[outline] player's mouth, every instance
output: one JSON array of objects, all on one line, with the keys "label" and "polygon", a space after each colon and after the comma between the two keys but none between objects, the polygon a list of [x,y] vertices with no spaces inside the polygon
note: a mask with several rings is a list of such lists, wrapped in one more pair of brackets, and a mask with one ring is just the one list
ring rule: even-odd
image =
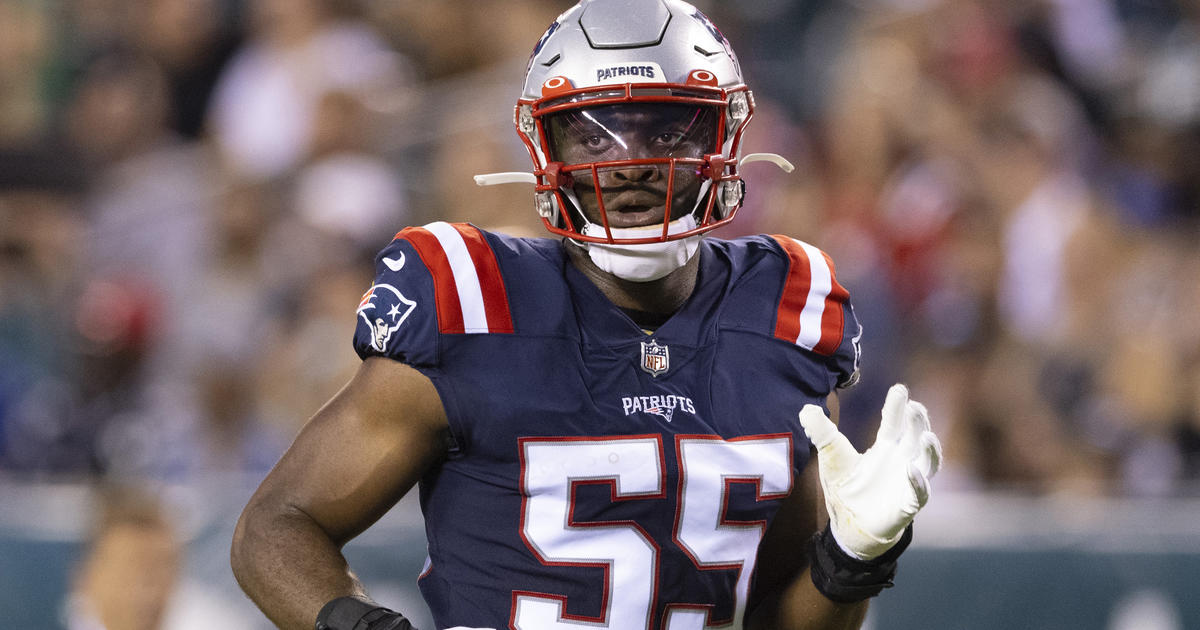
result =
[{"label": "player's mouth", "polygon": [[609,226],[615,228],[637,227],[661,223],[664,215],[666,196],[643,190],[632,190],[605,197],[605,205]]}]

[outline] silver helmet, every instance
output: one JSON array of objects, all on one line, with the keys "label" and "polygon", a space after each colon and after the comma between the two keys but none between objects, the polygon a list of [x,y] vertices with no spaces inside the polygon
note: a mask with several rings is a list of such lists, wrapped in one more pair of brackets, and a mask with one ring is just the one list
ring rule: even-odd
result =
[{"label": "silver helmet", "polygon": [[717,228],[732,219],[745,193],[739,170],[739,145],[755,105],[729,42],[703,13],[682,0],[583,0],[554,20],[537,44],[529,61],[521,97],[516,107],[515,124],[534,164],[536,208],[548,230],[586,244],[634,245],[684,239]]}]

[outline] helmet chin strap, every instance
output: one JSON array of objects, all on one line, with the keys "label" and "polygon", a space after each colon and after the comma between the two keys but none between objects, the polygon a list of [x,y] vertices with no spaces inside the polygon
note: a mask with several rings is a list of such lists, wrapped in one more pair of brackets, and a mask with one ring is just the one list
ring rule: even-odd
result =
[{"label": "helmet chin strap", "polygon": [[[628,281],[647,282],[660,279],[683,266],[697,253],[702,236],[696,235],[681,239],[641,244],[610,244],[582,241],[572,241],[586,249],[591,260],[601,270]],[[662,231],[661,223],[656,225],[628,228],[609,228],[613,238],[632,239],[658,236]],[[688,214],[668,224],[668,234],[679,234],[695,228],[697,224],[694,215]],[[606,237],[604,227],[590,222],[581,231],[586,236]]]}]

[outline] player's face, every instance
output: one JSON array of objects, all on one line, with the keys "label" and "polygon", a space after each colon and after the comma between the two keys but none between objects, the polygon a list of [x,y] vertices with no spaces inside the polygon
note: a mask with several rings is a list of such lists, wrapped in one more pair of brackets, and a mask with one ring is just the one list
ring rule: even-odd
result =
[{"label": "player's face", "polygon": [[[650,163],[598,167],[598,181],[609,225],[618,228],[662,224],[667,209],[670,163],[663,158],[700,158],[716,151],[715,143],[717,114],[714,108],[686,105],[660,104],[621,104],[567,111],[548,117],[547,130],[550,141],[551,159],[568,165],[625,160],[657,159],[662,161]],[[701,185],[700,166],[696,164],[678,164],[675,169],[670,216],[672,220],[690,212],[695,206]],[[573,171],[573,190],[588,221],[602,225],[596,183],[589,170]]]}]

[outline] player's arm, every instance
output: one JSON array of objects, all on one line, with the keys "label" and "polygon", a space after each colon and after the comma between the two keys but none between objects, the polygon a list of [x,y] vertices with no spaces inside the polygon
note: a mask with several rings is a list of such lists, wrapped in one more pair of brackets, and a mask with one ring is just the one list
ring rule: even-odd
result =
[{"label": "player's arm", "polygon": [[778,592],[771,596],[751,624],[752,628],[782,630],[857,630],[864,620],[869,599],[847,603],[835,602],[820,592],[814,584],[807,550],[808,542],[824,525],[825,518],[818,519],[814,506],[820,506],[819,482],[815,473],[816,466],[808,466],[799,476],[805,490],[796,489],[802,494],[812,498],[789,505],[776,518],[777,524],[782,527],[794,526],[805,535],[779,536],[773,541],[765,540],[761,560],[769,563],[770,554],[779,559],[785,557],[778,554],[791,554],[803,556],[798,560],[794,559],[790,564],[803,567],[798,573],[791,572],[792,579],[786,581]]},{"label": "player's arm", "polygon": [[[760,582],[768,592],[799,566],[806,566],[797,577],[767,599],[753,626],[795,630],[840,630],[860,628],[869,599],[891,584],[897,560],[911,539],[910,523],[929,497],[929,480],[940,467],[941,449],[922,404],[909,400],[906,387],[898,385],[889,390],[875,444],[865,453],[859,453],[818,406],[806,405],[800,414],[800,422],[816,449],[818,466],[806,465],[797,486],[764,539],[760,556],[766,563],[784,561],[785,568],[769,568]],[[818,531],[805,545],[795,538]]]},{"label": "player's arm", "polygon": [[362,587],[340,552],[343,545],[377,520],[409,490],[425,472],[446,454],[449,428],[441,401],[431,381],[413,368],[386,358],[367,358],[349,383],[315,414],[251,498],[236,526],[230,560],[238,583],[267,616],[282,629],[311,630],[324,604],[345,596],[366,597]]},{"label": "player's arm", "polygon": [[[867,600],[849,604],[834,602],[823,595],[816,589],[809,572],[808,542],[828,521],[824,505],[817,465],[807,465],[797,476],[793,491],[784,502],[760,544],[756,572],[755,587],[763,599],[750,618],[749,627],[755,629],[858,629],[865,617]],[[832,418],[837,418],[837,395],[830,395],[828,401]]]}]

